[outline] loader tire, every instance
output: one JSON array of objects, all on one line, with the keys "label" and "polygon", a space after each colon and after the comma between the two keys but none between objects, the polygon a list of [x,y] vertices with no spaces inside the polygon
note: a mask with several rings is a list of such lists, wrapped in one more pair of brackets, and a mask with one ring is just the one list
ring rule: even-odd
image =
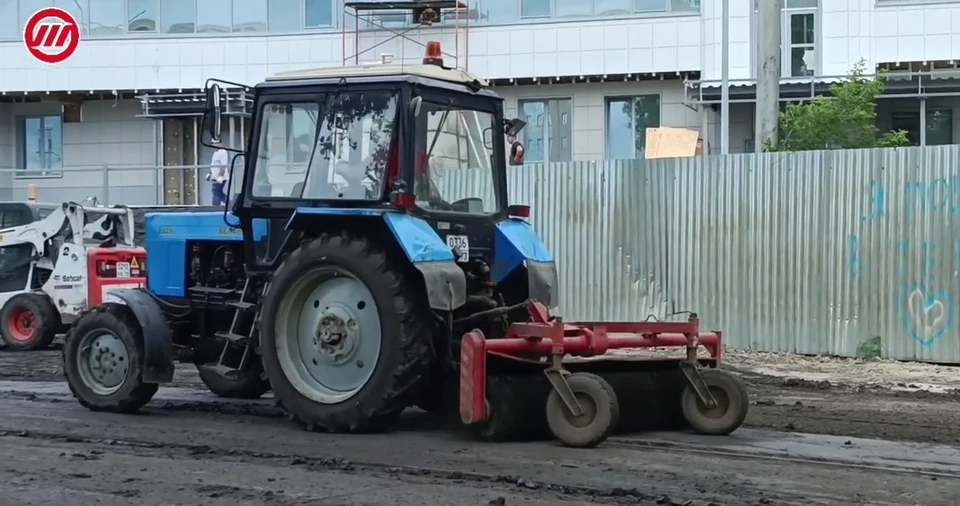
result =
[{"label": "loader tire", "polygon": [[202,367],[197,366],[199,376],[204,385],[214,394],[219,397],[234,399],[258,399],[270,390],[270,382],[262,378],[262,366],[258,361],[254,361],[243,371],[238,372],[237,378],[233,379],[225,377]]},{"label": "loader tire", "polygon": [[341,234],[324,234],[292,252],[274,273],[264,296],[261,315],[259,352],[278,405],[307,429],[334,432],[374,432],[389,429],[406,407],[413,404],[421,379],[431,367],[430,333],[425,321],[425,294],[415,292],[416,284],[388,254],[368,239]]},{"label": "loader tire", "polygon": [[0,311],[0,336],[7,345],[6,349],[10,351],[32,351],[48,349],[53,342],[61,325],[60,315],[57,310],[46,295],[34,293],[21,293],[8,300]]},{"label": "loader tire", "polygon": [[151,400],[160,385],[143,383],[142,379],[144,346],[141,326],[125,306],[111,305],[106,308],[96,307],[76,321],[65,337],[63,351],[64,371],[70,391],[81,405],[93,411],[124,413],[134,413]]}]

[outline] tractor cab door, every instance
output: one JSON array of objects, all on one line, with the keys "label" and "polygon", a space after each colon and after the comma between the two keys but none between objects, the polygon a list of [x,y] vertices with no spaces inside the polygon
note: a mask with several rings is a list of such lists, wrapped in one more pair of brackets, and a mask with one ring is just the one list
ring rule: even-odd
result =
[{"label": "tractor cab door", "polygon": [[436,96],[425,94],[415,100],[411,113],[414,125],[412,146],[413,156],[412,192],[421,214],[457,254],[459,263],[467,263],[474,259],[481,259],[491,265],[494,259],[493,242],[496,224],[506,217],[506,190],[505,157],[496,155],[504,153],[504,140],[502,135],[495,135],[503,121],[499,102],[469,95]]}]

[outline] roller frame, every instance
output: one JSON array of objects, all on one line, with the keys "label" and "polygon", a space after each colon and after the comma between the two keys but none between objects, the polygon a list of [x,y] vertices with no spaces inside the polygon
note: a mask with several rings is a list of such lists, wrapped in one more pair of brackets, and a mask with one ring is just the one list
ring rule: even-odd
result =
[{"label": "roller frame", "polygon": [[[473,330],[464,336],[461,345],[460,376],[460,413],[462,422],[466,424],[481,423],[487,420],[489,408],[487,400],[487,360],[489,355],[525,362],[546,358],[544,372],[551,385],[574,415],[578,416],[584,412],[565,379],[569,372],[563,367],[563,357],[568,354],[577,357],[597,357],[606,354],[608,350],[672,347],[686,349],[686,356],[676,361],[693,389],[708,408],[714,406],[716,402],[700,375],[700,367],[718,368],[722,358],[722,333],[718,331],[702,333],[696,313],[685,322],[582,322],[570,324],[550,315],[547,307],[539,302],[532,302],[528,307],[530,315],[529,322],[512,323],[504,338],[487,339],[480,330]],[[697,357],[697,351],[702,345],[708,352],[710,357]]]}]

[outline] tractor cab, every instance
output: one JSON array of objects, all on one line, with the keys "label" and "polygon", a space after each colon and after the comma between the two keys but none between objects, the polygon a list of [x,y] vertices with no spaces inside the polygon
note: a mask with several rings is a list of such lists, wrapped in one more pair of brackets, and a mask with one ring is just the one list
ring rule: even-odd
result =
[{"label": "tractor cab", "polygon": [[[506,183],[505,135],[517,133],[524,125],[523,121],[503,119],[503,99],[489,89],[486,81],[463,70],[444,68],[440,44],[430,41],[422,65],[384,63],[289,72],[273,76],[254,88],[253,126],[244,163],[241,189],[231,207],[247,237],[251,237],[254,223],[267,220],[269,231],[246,257],[254,260],[251,270],[273,271],[285,241],[305,215],[335,216],[340,220],[360,221],[385,212],[406,212],[424,220],[455,250],[461,263],[477,256],[492,265],[494,226],[509,217]],[[219,137],[219,83],[208,85],[207,131],[214,141]],[[516,207],[512,212],[526,217],[525,207]],[[233,180],[241,181],[235,169]]]}]

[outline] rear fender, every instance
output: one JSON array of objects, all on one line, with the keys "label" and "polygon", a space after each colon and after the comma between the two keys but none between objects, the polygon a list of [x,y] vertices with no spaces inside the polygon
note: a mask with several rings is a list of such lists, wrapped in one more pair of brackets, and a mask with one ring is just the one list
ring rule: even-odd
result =
[{"label": "rear fender", "polygon": [[147,383],[168,383],[172,382],[175,369],[172,334],[164,314],[156,300],[143,290],[135,289],[112,289],[105,295],[104,306],[114,305],[125,306],[134,316],[142,328],[143,342],[143,365],[142,382]]},{"label": "rear fender", "polygon": [[407,258],[423,276],[429,303],[432,309],[444,311],[451,311],[464,305],[466,301],[466,280],[464,272],[457,264],[453,251],[425,220],[403,213],[385,213],[383,217]]},{"label": "rear fender", "polygon": [[451,311],[464,305],[466,300],[466,280],[464,272],[457,264],[452,250],[425,220],[402,212],[384,209],[303,207],[296,210],[286,225],[287,230],[323,230],[328,225],[316,222],[318,218],[336,220],[336,228],[363,235],[381,236],[385,240],[393,239],[395,245],[422,276],[424,290],[431,308],[442,311]]}]

